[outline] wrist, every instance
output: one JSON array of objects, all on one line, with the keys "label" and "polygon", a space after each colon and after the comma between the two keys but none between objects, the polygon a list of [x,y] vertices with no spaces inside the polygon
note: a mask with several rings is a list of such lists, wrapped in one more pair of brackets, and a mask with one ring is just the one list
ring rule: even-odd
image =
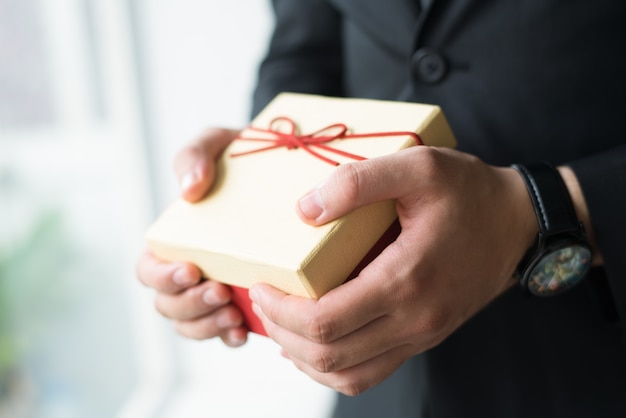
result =
[{"label": "wrist", "polygon": [[529,248],[533,246],[537,238],[539,231],[539,226],[532,201],[531,202],[525,182],[519,174],[514,168],[506,168],[506,169],[511,180],[509,186],[512,192],[511,201],[514,211],[510,221],[516,224],[518,233],[517,240],[519,244],[517,249],[516,260],[517,264],[525,256]]},{"label": "wrist", "polygon": [[592,261],[592,252],[583,223],[578,218],[571,195],[559,171],[551,164],[543,162],[526,165],[515,164],[511,166],[519,173],[525,184],[539,225],[539,231],[536,241],[520,262],[515,276],[520,279],[520,285],[536,296],[552,296],[563,292],[575,286],[586,276]]},{"label": "wrist", "polygon": [[539,231],[539,227],[532,203],[529,197],[525,183],[516,170],[510,167],[498,167],[497,171],[501,174],[500,177],[503,182],[502,187],[506,194],[503,198],[505,203],[500,209],[501,213],[501,220],[505,224],[499,228],[506,234],[505,241],[508,248],[507,253],[507,285],[512,286],[516,282],[510,278],[514,277],[520,262],[525,256],[530,248],[534,245]]}]

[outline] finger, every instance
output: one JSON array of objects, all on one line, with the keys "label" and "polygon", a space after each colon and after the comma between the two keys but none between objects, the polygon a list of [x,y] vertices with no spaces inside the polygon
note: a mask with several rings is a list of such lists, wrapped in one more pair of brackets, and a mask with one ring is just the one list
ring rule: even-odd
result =
[{"label": "finger", "polygon": [[190,201],[196,201],[202,198],[210,188],[213,183],[215,175],[217,161],[224,150],[237,135],[239,131],[227,129],[209,129],[203,134],[201,138],[192,144],[182,149],[177,155],[174,161],[174,170],[178,178],[182,191],[182,197]]},{"label": "finger", "polygon": [[319,225],[340,217],[357,208],[379,201],[398,198],[416,190],[420,186],[414,172],[416,167],[420,167],[420,171],[428,171],[438,151],[430,147],[417,146],[390,155],[363,161],[341,165],[323,182],[300,198],[296,206],[296,212],[304,222],[315,225]]},{"label": "finger", "polygon": [[226,332],[243,326],[243,316],[240,311],[233,304],[229,304],[220,308],[211,314],[200,317],[192,320],[180,321],[175,321],[175,328],[178,333],[184,337],[201,340],[216,337],[223,337],[230,341],[230,338],[235,338],[237,334],[231,335]]},{"label": "finger", "polygon": [[348,368],[370,360],[384,353],[406,341],[402,333],[393,331],[394,326],[393,319],[387,315],[379,318],[354,332],[327,344],[321,344],[313,342],[299,335],[293,333],[270,322],[265,322],[267,334],[281,346],[288,358],[301,362],[320,373],[329,373]]},{"label": "finger", "polygon": [[239,326],[241,327],[232,328],[224,331],[220,337],[225,345],[232,347],[238,347],[246,343],[247,339],[248,332],[246,328]]},{"label": "finger", "polygon": [[178,320],[189,320],[209,314],[231,301],[231,294],[229,288],[222,284],[209,280],[187,289],[177,294],[158,293],[155,298],[155,306],[158,312],[168,318]]},{"label": "finger", "polygon": [[195,265],[188,263],[170,263],[164,262],[154,256],[147,249],[139,258],[136,268],[138,279],[145,285],[163,293],[175,294],[198,283],[201,279],[201,274],[199,270]]},{"label": "finger", "polygon": [[[328,343],[344,336],[388,313],[395,307],[395,290],[394,281],[385,279],[394,276],[394,268],[398,263],[381,263],[374,260],[358,277],[330,291],[317,301],[287,294],[271,286],[259,283],[251,288],[250,296],[257,308],[271,322],[316,343]],[[388,247],[382,254],[394,251]]]},{"label": "finger", "polygon": [[324,373],[316,370],[307,364],[296,359],[292,360],[296,367],[308,375],[316,381],[348,396],[355,396],[380,383],[388,377],[415,353],[411,345],[404,345],[388,351],[370,360],[352,367],[331,373]]}]

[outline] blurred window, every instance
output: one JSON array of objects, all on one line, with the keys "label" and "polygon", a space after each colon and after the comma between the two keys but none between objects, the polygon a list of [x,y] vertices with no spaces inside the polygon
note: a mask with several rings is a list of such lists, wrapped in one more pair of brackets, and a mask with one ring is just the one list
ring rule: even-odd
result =
[{"label": "blurred window", "polygon": [[133,295],[134,265],[149,215],[145,159],[141,141],[137,101],[126,2],[122,0],[0,0],[0,417],[111,418],[129,404],[143,385],[140,354],[145,348]]}]

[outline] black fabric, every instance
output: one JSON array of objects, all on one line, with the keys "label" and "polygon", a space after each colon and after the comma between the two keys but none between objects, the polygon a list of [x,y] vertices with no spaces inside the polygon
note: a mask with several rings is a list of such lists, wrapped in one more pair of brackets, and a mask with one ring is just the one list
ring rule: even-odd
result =
[{"label": "black fabric", "polygon": [[[268,54],[261,67],[254,103],[256,113],[280,90],[423,102],[441,105],[462,149],[498,166],[544,160],[572,166],[580,182],[606,266],[594,270],[582,285],[564,295],[546,299],[530,299],[514,288],[470,320],[442,344],[406,364],[390,381],[354,398],[340,397],[337,411],[340,417],[626,417],[626,138],[623,121],[626,110],[626,2],[619,0],[433,0],[427,8],[418,8],[418,0],[274,0],[277,27]],[[428,83],[412,61],[413,55],[427,50],[441,65]],[[367,404],[389,405],[390,392],[395,406],[381,413]]]},{"label": "black fabric", "polygon": [[348,397],[339,393],[337,404],[333,418],[370,417],[427,417],[427,388],[425,379],[426,367],[425,359],[421,356],[415,356],[408,361],[390,377],[378,386],[376,390],[368,391],[357,397]]}]

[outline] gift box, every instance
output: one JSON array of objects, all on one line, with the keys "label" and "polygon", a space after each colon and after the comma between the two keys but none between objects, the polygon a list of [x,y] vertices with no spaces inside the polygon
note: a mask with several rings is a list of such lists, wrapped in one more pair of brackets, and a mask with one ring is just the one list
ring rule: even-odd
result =
[{"label": "gift box", "polygon": [[341,218],[321,226],[311,226],[302,222],[296,214],[295,207],[299,198],[330,175],[341,164],[386,155],[416,144],[454,148],[455,139],[440,108],[432,105],[360,99],[335,98],[283,92],[275,98],[228,147],[219,160],[216,181],[205,198],[196,204],[177,199],[147,231],[148,246],[155,255],[167,261],[188,261],[197,265],[205,277],[233,286],[233,301],[243,310],[247,326],[253,331],[264,334],[263,327],[251,311],[246,289],[258,282],[268,283],[290,294],[317,299],[352,276],[393,239],[394,229],[389,229],[397,218],[394,201],[383,201],[356,210]]}]

